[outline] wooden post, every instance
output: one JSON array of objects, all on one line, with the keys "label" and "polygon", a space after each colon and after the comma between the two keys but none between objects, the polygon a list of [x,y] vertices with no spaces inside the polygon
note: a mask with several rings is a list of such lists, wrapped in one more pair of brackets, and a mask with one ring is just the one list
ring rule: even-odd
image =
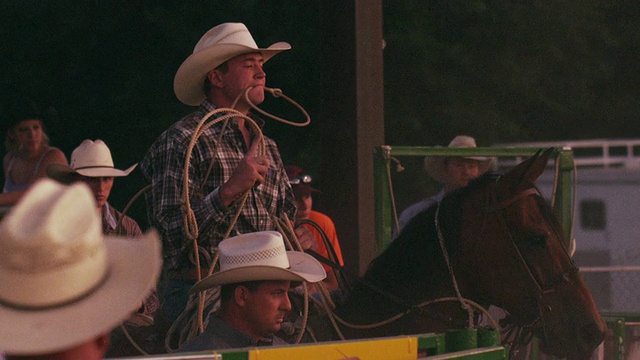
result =
[{"label": "wooden post", "polygon": [[316,120],[321,128],[323,146],[320,171],[323,181],[322,196],[318,197],[318,209],[327,213],[335,222],[342,249],[347,270],[362,274],[376,253],[375,240],[373,186],[373,148],[384,144],[383,82],[382,0],[321,1],[320,10],[321,21],[322,77],[320,86],[321,116]]}]

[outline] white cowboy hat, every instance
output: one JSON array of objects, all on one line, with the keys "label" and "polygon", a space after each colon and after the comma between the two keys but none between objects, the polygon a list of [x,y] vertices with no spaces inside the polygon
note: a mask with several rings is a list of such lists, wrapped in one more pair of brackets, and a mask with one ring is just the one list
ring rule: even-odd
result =
[{"label": "white cowboy hat", "polygon": [[62,164],[52,164],[48,165],[46,171],[48,176],[64,183],[72,181],[71,174],[78,174],[89,177],[121,177],[129,175],[137,165],[137,163],[124,170],[115,169],[110,150],[102,140],[93,141],[86,139],[72,152],[70,166]]},{"label": "white cowboy hat", "polygon": [[[441,183],[449,183],[449,176],[446,169],[446,156],[427,156],[424,160],[424,167],[427,174],[435,180]],[[464,135],[458,135],[449,143],[448,147],[459,148],[472,148],[477,147],[475,139],[472,137]],[[479,173],[482,174],[486,172],[491,166],[493,162],[493,158],[487,157],[480,157],[468,156],[462,158],[479,161]]]},{"label": "white cowboy hat", "polygon": [[174,91],[178,99],[186,105],[198,106],[205,97],[203,90],[204,81],[208,72],[236,56],[253,52],[260,52],[265,62],[279,52],[291,49],[290,43],[282,42],[277,42],[266,48],[259,48],[245,25],[241,23],[223,23],[212,28],[203,35],[196,45],[192,54],[181,64],[174,78]]},{"label": "white cowboy hat", "polygon": [[306,281],[311,283],[321,281],[326,277],[326,273],[320,262],[308,254],[297,251],[286,251],[282,235],[275,231],[263,231],[244,234],[223,240],[218,247],[220,271],[206,277],[194,285],[190,292],[201,291],[219,285],[249,281],[272,280]]},{"label": "white cowboy hat", "polygon": [[156,283],[161,267],[161,247],[158,232],[152,231],[135,240],[117,237],[103,237],[101,223],[93,195],[86,184],[80,183],[66,186],[47,178],[37,181],[0,223],[0,329],[0,350],[15,355],[55,352],[75,346],[109,331],[135,311]]}]

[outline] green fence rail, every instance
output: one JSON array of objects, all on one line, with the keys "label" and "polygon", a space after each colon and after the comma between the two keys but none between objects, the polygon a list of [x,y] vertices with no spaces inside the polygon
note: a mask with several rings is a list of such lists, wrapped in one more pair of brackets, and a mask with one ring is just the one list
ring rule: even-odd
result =
[{"label": "green fence rail", "polygon": [[631,355],[627,353],[632,346],[632,342],[638,342],[637,331],[634,331],[633,327],[637,328],[640,327],[640,313],[630,313],[609,312],[601,314],[606,322],[608,330],[607,336],[605,339],[605,352],[604,359],[620,360],[629,359]]},{"label": "green fence rail", "polygon": [[[377,253],[381,252],[391,243],[393,221],[390,170],[392,158],[407,156],[423,157],[428,156],[480,156],[505,158],[522,158],[531,156],[541,149],[537,148],[508,148],[488,147],[466,148],[420,147],[397,146],[395,147],[383,145],[374,149],[374,186],[375,208],[375,227]],[[565,247],[569,248],[570,234],[572,227],[572,183],[574,168],[573,151],[565,148],[555,148],[551,156],[559,166],[557,176],[558,186],[554,201],[554,212],[567,234]]]}]

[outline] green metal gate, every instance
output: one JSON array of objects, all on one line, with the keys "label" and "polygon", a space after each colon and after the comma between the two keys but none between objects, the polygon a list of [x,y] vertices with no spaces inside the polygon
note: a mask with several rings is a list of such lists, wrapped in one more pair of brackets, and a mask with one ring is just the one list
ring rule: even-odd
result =
[{"label": "green metal gate", "polygon": [[[399,146],[395,147],[383,145],[374,149],[374,181],[376,250],[379,255],[389,244],[391,240],[393,223],[391,183],[390,178],[390,170],[392,158],[407,156],[423,157],[428,156],[480,156],[504,158],[519,158],[530,157],[540,150],[539,148],[508,148],[488,147],[466,148],[420,147]],[[565,247],[569,249],[570,235],[572,227],[572,183],[574,168],[573,154],[572,150],[563,148],[555,148],[550,158],[555,159],[557,166],[557,180],[558,186],[554,201],[554,211],[566,234],[566,242]]]}]

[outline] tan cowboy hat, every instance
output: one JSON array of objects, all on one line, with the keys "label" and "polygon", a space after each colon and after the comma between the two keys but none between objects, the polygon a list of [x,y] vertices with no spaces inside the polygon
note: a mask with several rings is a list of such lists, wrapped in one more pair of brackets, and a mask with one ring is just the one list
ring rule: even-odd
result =
[{"label": "tan cowboy hat", "polygon": [[223,240],[218,247],[220,271],[206,277],[194,285],[190,292],[201,291],[219,285],[249,281],[274,280],[305,281],[313,283],[323,280],[326,276],[326,272],[320,263],[308,254],[297,251],[286,251],[282,235],[274,231],[262,231],[241,235]]},{"label": "tan cowboy hat", "polygon": [[[440,183],[449,183],[449,176],[446,170],[446,156],[427,156],[424,160],[424,168],[428,175]],[[459,148],[472,148],[477,147],[475,139],[472,137],[464,135],[458,135],[449,143],[448,147]],[[479,170],[480,174],[485,173],[491,166],[493,162],[493,159],[489,157],[479,157],[470,156],[462,158],[478,161]]]},{"label": "tan cowboy hat", "polygon": [[208,72],[236,56],[253,52],[261,52],[265,62],[278,53],[291,48],[290,44],[283,42],[277,42],[266,48],[259,48],[245,25],[241,23],[223,23],[212,28],[203,35],[196,45],[192,54],[181,64],[174,78],[174,91],[178,99],[186,105],[198,106],[205,97],[203,90],[204,81]]},{"label": "tan cowboy hat", "polygon": [[38,180],[0,223],[0,349],[8,354],[18,355],[54,352],[75,346],[110,331],[139,307],[142,301],[156,284],[162,263],[160,239],[156,231],[152,231],[137,239],[103,236],[101,222],[92,193],[86,184],[78,183],[67,186],[46,178]]},{"label": "tan cowboy hat", "polygon": [[72,174],[78,174],[89,177],[123,177],[129,175],[137,165],[137,163],[124,170],[115,169],[110,150],[102,140],[93,141],[86,139],[72,153],[70,164],[69,166],[62,164],[52,164],[48,165],[46,171],[48,176],[64,183],[68,183],[72,181]]}]

